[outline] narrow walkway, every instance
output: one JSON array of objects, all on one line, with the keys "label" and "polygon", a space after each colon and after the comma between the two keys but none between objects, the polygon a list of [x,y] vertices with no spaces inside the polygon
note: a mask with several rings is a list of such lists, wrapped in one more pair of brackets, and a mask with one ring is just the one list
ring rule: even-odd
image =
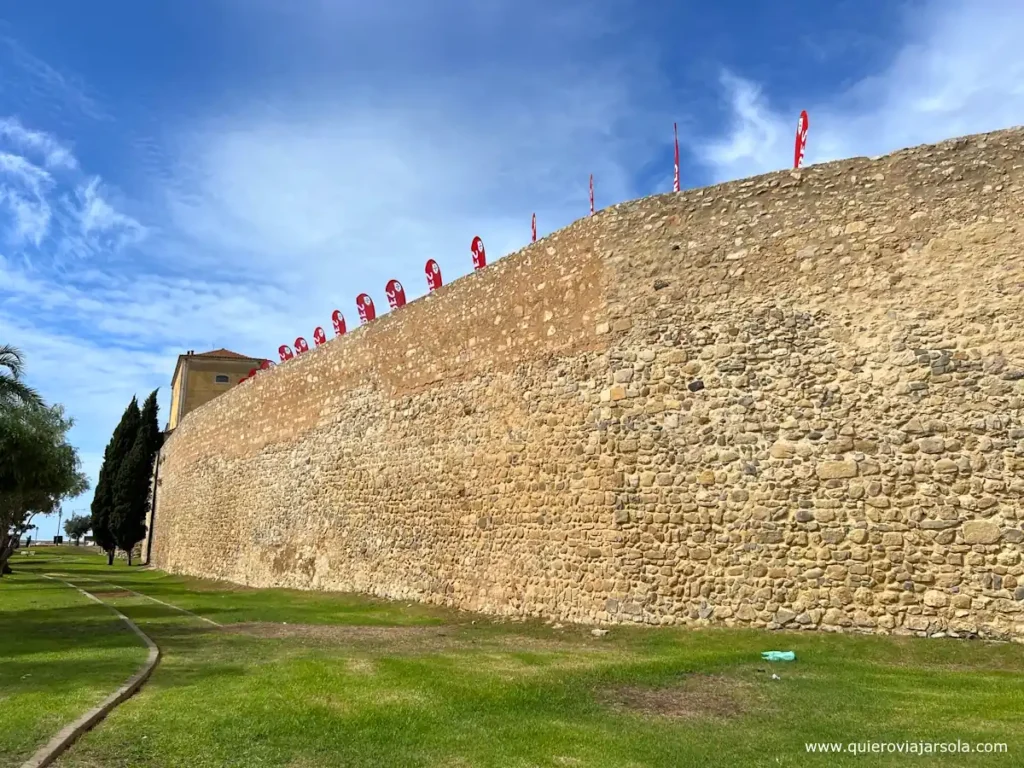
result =
[{"label": "narrow walkway", "polygon": [[134,632],[142,639],[149,651],[147,659],[143,667],[124,684],[98,705],[64,728],[30,758],[22,764],[21,768],[43,768],[49,765],[77,739],[101,720],[120,703],[135,693],[149,677],[160,658],[160,650],[150,637],[143,633],[135,623],[117,609],[83,589],[65,580],[49,575],[43,575],[44,578],[59,582],[78,591],[91,600],[103,605],[117,615]]},{"label": "narrow walkway", "polygon": [[[163,601],[151,596],[137,591],[120,584],[92,579],[77,579],[80,581],[88,581],[91,583],[103,586],[111,587],[118,590],[124,591],[151,601],[180,612],[219,628],[223,625],[211,619],[197,614],[173,604]],[[58,574],[58,575],[73,578],[68,574]]]},{"label": "narrow walkway", "polygon": [[209,618],[199,615],[188,610],[121,585],[108,582],[100,582],[116,589],[122,590],[180,612],[207,623],[216,627],[222,627],[223,625]]}]

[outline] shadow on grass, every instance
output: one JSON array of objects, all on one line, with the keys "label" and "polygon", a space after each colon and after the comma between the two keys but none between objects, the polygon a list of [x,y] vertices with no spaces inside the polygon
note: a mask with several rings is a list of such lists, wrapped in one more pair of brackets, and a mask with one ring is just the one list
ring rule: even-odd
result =
[{"label": "shadow on grass", "polygon": [[[0,620],[0,637],[8,638],[0,642],[0,661],[24,655],[58,653],[71,648],[107,649],[140,646],[140,639],[118,618],[110,612],[109,619],[96,613],[96,607],[91,604],[50,609],[26,609],[5,612]],[[152,635],[151,631],[167,637],[167,629],[159,626],[160,620],[179,619],[183,614],[152,602],[126,608],[122,606],[117,607],[136,623],[147,622],[145,632]],[[179,635],[201,634],[209,625],[190,618],[188,623],[181,622]],[[26,627],[31,627],[31,633],[22,643],[19,639]]]},{"label": "shadow on grass", "polygon": [[[21,659],[3,662],[0,678],[5,696],[27,693],[59,694],[61,690],[72,690],[92,684],[98,679],[116,681],[135,673],[134,669],[125,675],[124,659],[120,657],[91,658],[80,664],[56,663]],[[216,679],[243,677],[250,671],[246,662],[231,663],[225,656],[231,655],[227,648],[224,654],[199,655],[200,643],[188,643],[192,650],[185,646],[179,646],[164,653],[153,674],[146,684],[149,689],[193,685],[199,681],[216,684]],[[140,653],[139,668],[145,655]]]}]

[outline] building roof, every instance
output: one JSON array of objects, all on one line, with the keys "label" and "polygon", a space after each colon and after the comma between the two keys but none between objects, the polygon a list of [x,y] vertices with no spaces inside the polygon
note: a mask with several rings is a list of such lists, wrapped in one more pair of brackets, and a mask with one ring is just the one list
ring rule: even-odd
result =
[{"label": "building roof", "polygon": [[202,353],[194,354],[193,357],[203,357],[226,358],[254,360],[263,360],[260,358],[254,358],[240,354],[224,348],[220,348],[212,351]]},{"label": "building roof", "polygon": [[183,361],[191,357],[195,358],[240,360],[251,361],[258,364],[263,362],[265,358],[257,358],[244,355],[238,353],[224,348],[217,349],[202,353],[197,353],[191,352],[178,356],[171,383],[173,388]]}]

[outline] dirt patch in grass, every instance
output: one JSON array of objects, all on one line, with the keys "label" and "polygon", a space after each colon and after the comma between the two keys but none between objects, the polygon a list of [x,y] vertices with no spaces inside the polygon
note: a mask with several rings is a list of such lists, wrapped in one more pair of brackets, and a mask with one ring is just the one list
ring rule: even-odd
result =
[{"label": "dirt patch in grass", "polygon": [[750,710],[754,704],[754,689],[751,683],[721,675],[692,674],[676,685],[664,687],[620,686],[600,690],[597,695],[599,701],[614,710],[647,716],[675,719],[718,718],[730,718],[738,716]]},{"label": "dirt patch in grass", "polygon": [[452,630],[437,626],[367,626],[345,625],[282,624],[263,622],[244,622],[225,626],[223,631],[233,634],[242,634],[258,637],[280,639],[297,639],[315,644],[327,644],[373,646],[385,646],[389,648],[415,647],[432,649],[450,647],[455,639]]},{"label": "dirt patch in grass", "polygon": [[373,675],[376,671],[376,666],[372,660],[364,658],[355,658],[347,660],[346,668],[350,673],[360,675]]},{"label": "dirt patch in grass", "polygon": [[493,649],[501,651],[577,651],[622,653],[620,649],[574,638],[540,638],[523,634],[497,634],[485,631],[477,633],[463,625],[397,626],[286,624],[258,622],[243,622],[224,626],[222,630],[227,633],[277,639],[293,639],[309,645],[342,645],[392,653],[429,653],[471,649]]}]

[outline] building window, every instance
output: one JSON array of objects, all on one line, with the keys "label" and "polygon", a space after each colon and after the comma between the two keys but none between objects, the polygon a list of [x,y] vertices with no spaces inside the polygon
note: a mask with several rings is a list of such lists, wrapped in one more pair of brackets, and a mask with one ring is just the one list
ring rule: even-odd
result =
[{"label": "building window", "polygon": [[219,384],[229,383],[230,379],[228,375],[216,375],[215,381]]}]

